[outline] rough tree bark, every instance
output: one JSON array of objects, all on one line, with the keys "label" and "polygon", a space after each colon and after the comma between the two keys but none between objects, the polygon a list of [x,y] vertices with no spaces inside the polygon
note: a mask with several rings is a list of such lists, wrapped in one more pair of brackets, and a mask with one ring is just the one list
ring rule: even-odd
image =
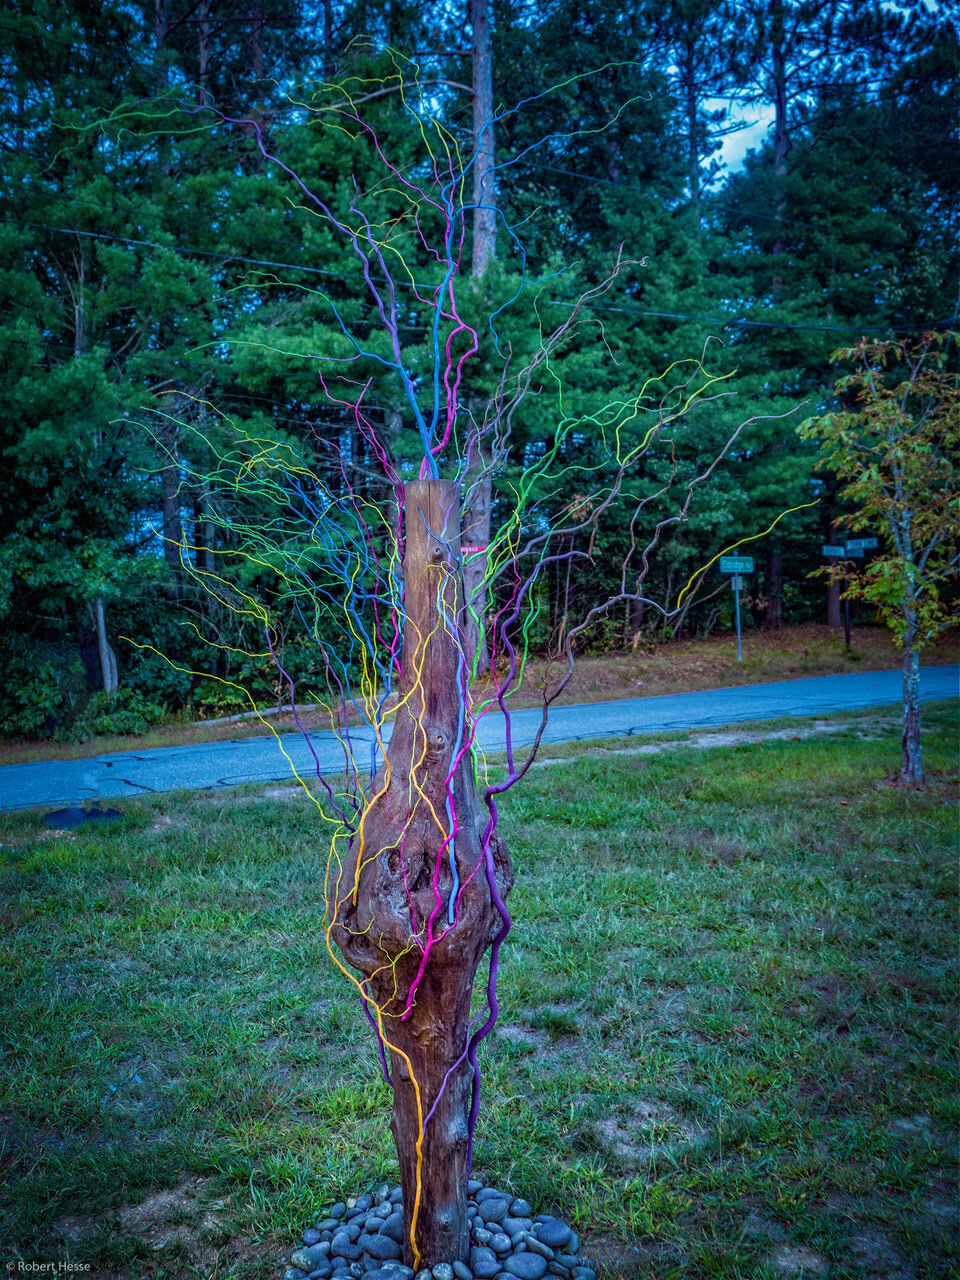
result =
[{"label": "rough tree bark", "polygon": [[923,781],[920,708],[919,703],[919,651],[916,626],[911,624],[904,637],[903,648],[903,725],[901,763],[898,780],[901,785],[922,788]]},{"label": "rough tree bark", "polygon": [[[494,167],[492,52],[489,17],[489,0],[469,0],[469,15],[472,32],[471,55],[473,95],[474,187],[473,244],[471,266],[472,277],[479,281],[496,250],[497,200]],[[464,571],[466,597],[478,618],[467,622],[468,664],[476,657],[477,674],[488,671],[490,661],[484,622],[487,604],[484,585],[488,566],[487,547],[489,543],[492,496],[491,456],[488,448],[478,440],[468,459],[467,482],[470,489],[469,506],[464,512],[463,545],[473,548]],[[474,418],[479,419],[480,407],[474,403]]]},{"label": "rough tree bark", "polygon": [[159,439],[164,458],[161,474],[163,528],[162,536],[164,556],[171,569],[179,570],[181,565],[180,550],[183,534],[181,512],[179,442],[179,423],[172,415],[162,420],[159,432]]},{"label": "rough tree bark", "polygon": [[118,686],[118,677],[116,657],[107,636],[103,598],[98,596],[89,607],[95,629],[104,691],[109,694],[114,692]]},{"label": "rough tree bark", "polygon": [[[456,483],[425,479],[405,485],[404,633],[397,719],[384,764],[371,785],[367,807],[328,900],[333,937],[348,963],[361,971],[370,1000],[381,1010],[383,1036],[389,1053],[394,1094],[392,1129],[398,1150],[403,1194],[406,1264],[417,1269],[443,1261],[466,1260],[469,1247],[467,1207],[467,1159],[472,1070],[466,1058],[471,994],[478,965],[501,924],[488,879],[490,873],[501,900],[513,883],[509,856],[496,831],[490,832],[475,791],[469,751],[463,751],[463,708],[466,692],[462,653],[463,584],[458,569],[460,517]],[[454,842],[449,841],[448,797],[452,802]],[[451,898],[456,913],[450,925]]]},{"label": "rough tree bark", "polygon": [[782,544],[779,538],[770,540],[768,545],[765,586],[766,605],[764,615],[764,625],[768,628],[779,628],[783,625],[782,602],[783,578],[782,553]]}]

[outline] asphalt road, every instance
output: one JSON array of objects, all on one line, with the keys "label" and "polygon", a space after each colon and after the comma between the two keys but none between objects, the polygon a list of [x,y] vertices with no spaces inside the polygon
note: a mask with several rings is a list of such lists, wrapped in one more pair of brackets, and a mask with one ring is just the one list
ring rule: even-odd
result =
[{"label": "asphalt road", "polygon": [[[99,798],[110,799],[183,789],[223,788],[245,783],[290,779],[293,765],[302,776],[343,773],[345,751],[332,731],[319,731],[305,738],[298,733],[218,742],[112,753],[76,760],[41,762],[0,767],[0,810],[72,804]],[[550,743],[687,730],[790,715],[803,716],[895,703],[903,696],[900,671],[874,671],[653,697],[557,707],[552,711],[542,742]],[[960,665],[921,668],[921,699],[949,698],[958,695]],[[512,714],[512,742],[517,752],[531,743],[541,720],[537,710],[520,710]],[[505,748],[504,716],[489,714],[480,723],[477,739],[487,753]],[[368,763],[374,737],[368,729],[351,729],[355,759]]]}]

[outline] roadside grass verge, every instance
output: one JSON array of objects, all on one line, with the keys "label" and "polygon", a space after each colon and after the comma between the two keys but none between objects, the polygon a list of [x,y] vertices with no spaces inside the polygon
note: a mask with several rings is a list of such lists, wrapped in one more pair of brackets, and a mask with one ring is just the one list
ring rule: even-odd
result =
[{"label": "roadside grass verge", "polygon": [[[516,862],[515,925],[502,962],[500,1029],[483,1050],[483,1104],[477,1142],[478,1174],[573,1222],[607,1277],[916,1278],[956,1275],[956,704],[925,704],[927,792],[900,793],[884,781],[898,762],[898,730],[881,716],[865,737],[856,724],[825,737],[766,741],[703,752],[677,745],[654,757],[581,752],[531,775],[501,802],[502,828]],[[326,956],[322,925],[325,837],[314,807],[292,786],[222,793],[164,795],[131,803],[123,823],[56,834],[41,828],[39,814],[0,815],[3,896],[0,1137],[5,1187],[0,1215],[3,1260],[84,1262],[94,1278],[278,1277],[302,1230],[332,1201],[394,1178],[388,1099],[364,1017]]]}]

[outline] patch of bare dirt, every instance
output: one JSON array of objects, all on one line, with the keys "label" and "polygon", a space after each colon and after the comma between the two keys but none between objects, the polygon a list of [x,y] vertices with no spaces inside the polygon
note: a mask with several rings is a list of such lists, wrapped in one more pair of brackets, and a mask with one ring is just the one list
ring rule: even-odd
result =
[{"label": "patch of bare dirt", "polygon": [[707,1130],[682,1118],[670,1105],[656,1100],[636,1099],[630,1107],[631,1116],[624,1118],[610,1116],[596,1121],[594,1126],[598,1140],[615,1154],[630,1163],[637,1165],[648,1163],[657,1156],[689,1146],[702,1139]]},{"label": "patch of bare dirt", "polygon": [[642,1276],[658,1276],[669,1273],[683,1264],[687,1255],[681,1246],[665,1242],[643,1242],[627,1243],[608,1233],[595,1233],[584,1232],[581,1237],[582,1253],[606,1280],[636,1280]]},{"label": "patch of bare dirt", "polygon": [[[635,747],[617,748],[592,747],[589,754],[600,757],[604,755],[619,756],[654,755],[680,747],[708,749],[779,740],[799,741],[832,733],[848,731],[856,732],[858,737],[867,740],[877,736],[878,717],[874,715],[870,718],[839,723],[818,719],[807,726],[786,728],[777,730],[736,730],[698,734],[685,738],[662,742],[641,744]],[[533,763],[533,768],[569,763],[569,757],[540,757]]]},{"label": "patch of bare dirt", "polygon": [[883,1280],[916,1280],[916,1272],[893,1246],[883,1233],[873,1228],[863,1228],[851,1235],[848,1245],[849,1253],[857,1265]]},{"label": "patch of bare dirt", "polygon": [[829,1272],[829,1263],[825,1257],[804,1246],[783,1245],[772,1252],[771,1261],[774,1271],[779,1275],[787,1277],[814,1277],[827,1276]]},{"label": "patch of bare dirt", "polygon": [[149,1250],[155,1252],[174,1249],[193,1264],[204,1266],[211,1261],[228,1236],[225,1220],[230,1208],[228,1201],[207,1198],[204,1179],[198,1175],[182,1178],[176,1186],[153,1192],[140,1202],[107,1213],[99,1220],[91,1215],[65,1215],[52,1224],[51,1239],[73,1253],[105,1228],[135,1237]]},{"label": "patch of bare dirt", "polygon": [[172,1249],[189,1261],[191,1265],[207,1268],[212,1265],[221,1247],[230,1236],[224,1221],[230,1207],[228,1201],[208,1198],[205,1193],[205,1178],[192,1176],[184,1179],[174,1187],[152,1193],[140,1203],[123,1207],[113,1215],[119,1229],[126,1234],[135,1236],[150,1251],[160,1253]]},{"label": "patch of bare dirt", "polygon": [[502,1025],[498,1023],[494,1030],[494,1035],[513,1045],[526,1049],[532,1050],[544,1047],[548,1043],[549,1037],[545,1031],[517,1025]]}]

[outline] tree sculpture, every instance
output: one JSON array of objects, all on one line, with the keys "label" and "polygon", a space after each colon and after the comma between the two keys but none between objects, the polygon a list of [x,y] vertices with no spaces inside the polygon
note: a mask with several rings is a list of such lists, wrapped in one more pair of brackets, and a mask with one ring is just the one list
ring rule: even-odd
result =
[{"label": "tree sculpture", "polygon": [[[621,264],[580,297],[557,328],[539,333],[521,359],[504,335],[521,305],[537,310],[516,231],[505,226],[513,251],[511,271],[497,276],[485,331],[465,317],[481,296],[463,266],[470,222],[473,157],[461,157],[455,138],[433,114],[416,66],[398,59],[377,76],[323,89],[300,108],[379,157],[382,179],[340,203],[311,189],[302,173],[276,156],[253,123],[264,159],[279,167],[294,199],[353,251],[370,311],[351,326],[330,293],[316,295],[335,322],[329,350],[307,352],[352,443],[384,476],[379,489],[352,486],[341,437],[315,441],[314,456],[290,439],[238,435],[203,480],[210,494],[255,493],[257,510],[245,523],[236,502],[220,517],[219,557],[270,568],[282,584],[274,602],[293,603],[324,666],[325,689],[303,688],[284,669],[270,607],[183,543],[182,564],[224,603],[256,617],[295,711],[306,697],[321,698],[344,745],[343,785],[319,776],[309,793],[329,827],[326,928],[332,957],[357,988],[380,1042],[383,1066],[394,1092],[393,1128],[402,1176],[405,1262],[414,1268],[467,1257],[467,1183],[479,1102],[478,1046],[495,1024],[498,953],[511,924],[505,902],[514,874],[497,826],[497,797],[522,777],[534,759],[550,706],[570,677],[578,636],[612,609],[641,600],[652,553],[665,534],[683,525],[692,501],[737,437],[704,465],[682,472],[695,404],[718,393],[700,360],[679,361],[626,396],[575,413],[566,407],[560,375],[567,352],[605,358],[601,327],[587,325],[588,305],[611,288]],[[534,742],[520,752],[511,731],[510,700],[522,681],[540,575],[571,556],[587,563],[600,518],[616,503],[630,503],[630,551],[621,568],[619,589],[566,632],[566,671],[541,691],[542,717]],[[461,511],[476,487],[504,469],[489,547],[461,546]],[[419,146],[404,168],[393,162],[364,108],[390,95]],[[478,598],[494,601],[484,622],[492,671],[478,694],[473,639],[480,623],[464,593],[463,564],[478,555],[487,568]],[[532,405],[540,420],[554,421],[547,446],[507,473],[513,428]],[[477,745],[477,728],[489,714],[504,718],[506,768],[491,774]],[[407,452],[368,405],[371,385],[408,423],[420,449]],[[470,1020],[474,975],[489,950],[486,1000]],[[575,496],[552,508],[550,495],[576,465]],[[427,340],[410,341],[415,326]]]}]

